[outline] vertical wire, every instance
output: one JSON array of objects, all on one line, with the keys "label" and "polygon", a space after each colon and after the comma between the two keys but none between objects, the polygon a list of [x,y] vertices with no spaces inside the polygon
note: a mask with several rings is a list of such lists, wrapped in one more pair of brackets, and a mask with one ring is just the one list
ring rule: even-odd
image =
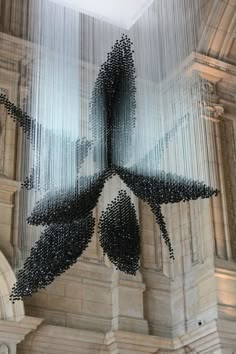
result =
[{"label": "vertical wire", "polygon": [[[205,110],[197,105],[201,100],[201,82],[194,74],[190,78],[181,66],[187,60],[190,53],[196,49],[198,37],[197,29],[199,18],[199,0],[155,0],[150,7],[128,32],[122,29],[99,20],[76,12],[47,0],[34,1],[32,7],[34,17],[29,26],[27,37],[35,44],[30,97],[27,106],[38,124],[34,136],[36,149],[31,147],[29,151],[29,165],[24,168],[27,175],[39,163],[36,173],[42,185],[40,190],[23,197],[26,210],[21,216],[25,218],[32,210],[36,202],[45,197],[48,192],[42,186],[52,185],[55,190],[64,191],[71,188],[76,189],[79,176],[87,176],[97,172],[101,173],[107,162],[106,146],[102,146],[94,161],[94,155],[91,151],[78,176],[76,176],[77,154],[64,142],[68,140],[72,142],[79,138],[93,139],[89,124],[89,103],[99,69],[106,60],[107,54],[116,41],[120,39],[122,32],[128,33],[134,43],[134,54],[137,77],[136,84],[137,90],[136,127],[132,141],[132,149],[121,154],[116,149],[114,156],[118,164],[122,164],[121,156],[125,155],[131,170],[149,176],[159,176],[162,169],[165,173],[164,178],[167,183],[167,174],[183,176],[191,180],[202,180],[209,184],[213,183],[215,171],[211,167],[208,160],[213,150],[212,129],[202,118]],[[21,231],[23,243],[29,248],[33,245],[40,232],[40,227],[34,232],[36,236],[32,236],[32,227],[23,226]],[[168,144],[161,142],[167,133],[177,126],[174,136],[168,140]],[[103,140],[94,141],[93,152]],[[124,108],[124,118],[125,124],[130,117]],[[154,149],[155,160],[149,153]],[[179,123],[187,116],[185,124]],[[145,163],[141,162],[146,155]],[[86,183],[90,184],[89,178]]]}]

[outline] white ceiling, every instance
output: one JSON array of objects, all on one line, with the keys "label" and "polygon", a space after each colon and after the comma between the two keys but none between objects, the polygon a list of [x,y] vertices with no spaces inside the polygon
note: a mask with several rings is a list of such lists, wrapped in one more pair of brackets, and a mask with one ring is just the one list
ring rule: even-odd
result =
[{"label": "white ceiling", "polygon": [[50,0],[52,1],[73,9],[99,19],[113,24],[123,28],[128,29],[132,26],[143,13],[151,4],[154,0]]}]

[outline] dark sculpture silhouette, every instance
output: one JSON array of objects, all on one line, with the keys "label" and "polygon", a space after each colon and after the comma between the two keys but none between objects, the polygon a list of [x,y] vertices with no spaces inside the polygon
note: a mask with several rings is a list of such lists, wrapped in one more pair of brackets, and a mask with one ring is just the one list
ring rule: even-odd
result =
[{"label": "dark sculpture silhouette", "polygon": [[[89,122],[93,137],[93,143],[84,139],[69,142],[69,149],[77,149],[77,171],[86,159],[89,150],[93,149],[93,157],[99,172],[91,176],[81,177],[76,180],[76,187],[63,190],[53,189],[53,181],[44,187],[37,178],[37,166],[32,171],[30,176],[25,179],[23,185],[27,190],[44,188],[46,192],[44,197],[37,203],[27,221],[31,225],[42,225],[46,227],[39,240],[32,249],[30,255],[26,260],[23,267],[19,272],[17,282],[12,291],[11,297],[12,301],[18,300],[35,292],[51,283],[55,277],[67,270],[77,259],[88,245],[92,236],[95,222],[91,212],[96,206],[103,189],[105,182],[113,176],[118,175],[134,194],[150,206],[165,242],[169,249],[170,257],[174,259],[174,253],[161,210],[161,204],[174,203],[211,197],[219,192],[201,182],[192,180],[173,174],[160,171],[154,176],[143,175],[138,172],[138,165],[144,166],[149,159],[160,158],[172,138],[183,123],[188,121],[188,115],[180,119],[170,132],[160,139],[153,151],[149,152],[147,156],[130,168],[126,167],[131,146],[131,139],[135,124],[136,99],[135,72],[131,40],[124,34],[119,42],[117,40],[107,57],[107,61],[101,66],[92,94]],[[120,270],[129,274],[135,274],[139,267],[140,245],[139,227],[134,206],[125,191],[120,191],[118,197],[110,203],[102,214],[99,222],[100,242],[103,249],[112,263]],[[0,104],[4,105],[13,119],[19,123],[31,143],[35,144],[35,129],[44,129],[25,113],[8,100],[6,96],[0,94]],[[54,133],[47,131],[49,135]]]}]

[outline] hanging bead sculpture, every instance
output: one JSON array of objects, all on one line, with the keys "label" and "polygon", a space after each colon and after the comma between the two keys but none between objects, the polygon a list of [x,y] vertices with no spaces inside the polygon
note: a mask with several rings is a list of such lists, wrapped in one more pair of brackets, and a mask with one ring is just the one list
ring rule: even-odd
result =
[{"label": "hanging bead sculpture", "polygon": [[[199,79],[178,74],[175,79],[178,89],[169,82],[155,86],[150,91],[150,79],[146,61],[139,60],[140,52],[136,58],[138,72],[146,75],[145,80],[136,77],[133,44],[125,33],[120,40],[115,40],[112,49],[107,55],[107,59],[101,66],[94,83],[89,108],[88,128],[85,135],[80,132],[76,137],[76,114],[73,115],[74,122],[68,138],[64,130],[67,126],[53,128],[54,120],[49,121],[32,118],[14,104],[4,95],[0,94],[0,101],[14,121],[18,123],[31,145],[29,157],[33,162],[28,170],[29,174],[23,181],[23,188],[36,195],[34,204],[27,216],[27,224],[42,227],[40,238],[35,244],[18,275],[18,280],[12,291],[11,297],[12,301],[21,299],[45,287],[76,262],[90,242],[94,229],[95,222],[92,213],[98,202],[107,181],[117,174],[134,195],[148,204],[154,215],[162,236],[169,250],[170,258],[174,260],[174,252],[160,205],[211,197],[218,194],[217,188],[210,186],[215,177],[208,179],[209,166],[205,166],[205,158],[208,152],[205,142],[209,128],[201,118],[202,112],[193,103],[199,99]],[[135,274],[139,266],[140,248],[140,232],[135,208],[126,192],[122,189],[116,198],[111,201],[101,215],[98,228],[101,246],[111,262],[120,270],[128,274]],[[45,88],[44,74],[49,75],[53,60],[47,68],[42,64],[35,78],[34,87],[42,89],[35,92],[41,97]],[[152,9],[142,21],[149,24],[155,17],[161,3],[161,11],[167,4],[162,1],[155,1]],[[51,48],[57,35],[56,30],[53,38],[49,33],[48,42],[49,52],[61,53],[60,45]],[[147,115],[153,116],[156,100],[161,113],[150,120],[150,130]],[[154,95],[153,105],[147,113],[148,106],[142,99]],[[138,38],[136,24],[129,34],[143,42],[143,37]],[[63,91],[63,81],[56,81],[60,99]],[[73,46],[66,42],[73,58],[78,54]],[[174,64],[178,64],[187,53],[184,45],[183,51]],[[165,62],[160,59],[163,68],[159,80],[166,74]],[[57,167],[60,161],[60,153],[64,164],[61,174]],[[60,64],[69,64],[63,61],[57,65],[56,80],[60,75]],[[159,41],[158,46],[167,48],[171,43]],[[179,161],[171,152],[175,143]],[[75,83],[72,70],[70,72],[74,94]],[[62,11],[62,21],[66,22],[67,18]],[[181,31],[188,32],[181,22]],[[69,93],[67,101],[63,102],[70,107]],[[186,104],[182,105],[181,100],[187,97]],[[189,139],[186,138],[185,132],[189,132]],[[196,150],[201,145],[198,157]],[[198,177],[198,166],[202,171]],[[41,0],[43,4],[47,4],[47,0]],[[98,25],[95,20],[93,30]],[[79,107],[75,107],[75,112],[79,111]],[[59,25],[58,32],[63,31]],[[115,31],[116,39],[119,31]],[[65,34],[70,38],[70,32]],[[142,123],[142,108],[144,116]]]},{"label": "hanging bead sculpture", "polygon": [[95,220],[92,216],[91,212],[87,217],[83,219],[74,220],[73,222],[65,224],[51,224],[50,226],[46,227],[40,238],[32,249],[30,255],[25,262],[23,268],[19,271],[17,283],[12,289],[12,293],[10,297],[13,301],[22,299],[22,297],[31,295],[39,289],[44,288],[52,282],[55,278],[64,272],[76,262],[88,245],[91,240],[94,230]]},{"label": "hanging bead sculpture", "polygon": [[126,192],[121,190],[116,198],[109,204],[107,206],[106,210],[101,215],[98,227],[100,234],[100,242],[105,254],[106,254],[111,262],[120,270],[128,274],[135,274],[139,267],[140,243],[140,232],[137,218],[135,208]]}]

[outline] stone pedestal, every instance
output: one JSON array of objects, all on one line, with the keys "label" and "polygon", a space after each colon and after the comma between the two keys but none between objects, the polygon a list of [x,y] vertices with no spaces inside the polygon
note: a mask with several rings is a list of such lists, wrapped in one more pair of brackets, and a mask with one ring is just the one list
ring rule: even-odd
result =
[{"label": "stone pedestal", "polygon": [[112,284],[112,303],[113,309],[112,330],[120,330],[138,333],[148,333],[148,327],[147,322],[144,318],[143,309],[143,293],[145,289],[140,273],[138,273],[135,277],[126,275],[118,271],[114,271],[113,275]]}]

